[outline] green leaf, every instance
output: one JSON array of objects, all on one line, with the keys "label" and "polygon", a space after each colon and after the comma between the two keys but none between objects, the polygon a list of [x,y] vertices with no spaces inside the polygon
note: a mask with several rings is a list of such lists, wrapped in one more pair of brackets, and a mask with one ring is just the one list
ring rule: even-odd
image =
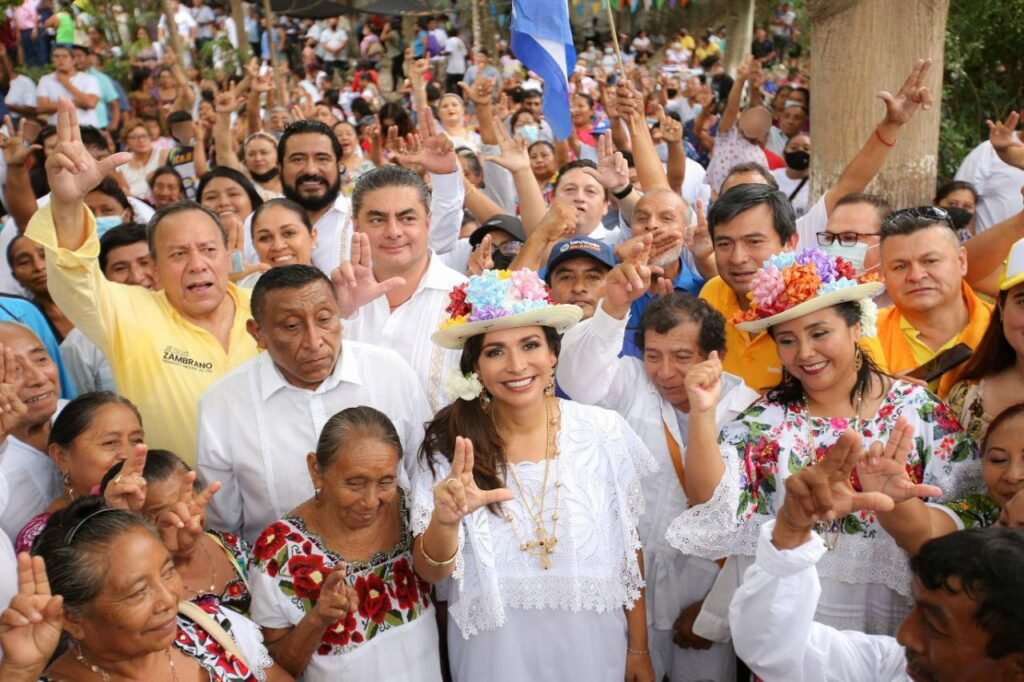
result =
[{"label": "green leaf", "polygon": [[384,618],[384,622],[390,625],[394,626],[398,626],[403,625],[404,621],[399,610],[392,610],[386,614]]}]

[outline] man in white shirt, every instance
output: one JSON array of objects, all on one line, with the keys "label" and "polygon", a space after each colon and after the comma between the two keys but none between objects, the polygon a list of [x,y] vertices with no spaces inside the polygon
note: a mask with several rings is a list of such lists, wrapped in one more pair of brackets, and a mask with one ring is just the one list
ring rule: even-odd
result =
[{"label": "man in white shirt", "polygon": [[[828,551],[823,539],[813,531],[815,523],[862,510],[892,509],[895,500],[879,493],[856,493],[850,484],[850,475],[855,466],[864,477],[863,443],[858,435],[848,430],[821,462],[787,478],[785,501],[776,518],[762,526],[755,561],[733,598],[728,618],[737,655],[765,682],[863,681],[882,682],[965,680],[1024,680],[1024,610],[1021,606],[1024,583],[1024,532],[1019,529],[975,529],[956,532],[926,543],[909,564],[914,577],[914,608],[901,625],[896,638],[837,630],[813,621],[821,589],[815,565]],[[903,498],[924,493],[921,485],[895,493]]]},{"label": "man in white shirt", "polygon": [[419,175],[406,168],[387,164],[362,176],[353,195],[354,234],[350,261],[344,261],[333,276],[345,324],[346,339],[372,343],[396,350],[412,367],[426,391],[431,410],[435,412],[450,402],[443,389],[445,378],[450,370],[458,367],[461,353],[434,345],[429,337],[448,316],[449,295],[454,287],[466,281],[465,276],[443,264],[427,245],[430,222],[430,191]]},{"label": "man in white shirt", "polygon": [[452,36],[447,38],[444,44],[444,52],[447,56],[446,71],[446,93],[461,94],[457,84],[466,76],[468,49],[461,36],[461,29],[456,28]]},{"label": "man in white shirt", "polygon": [[38,113],[47,116],[50,125],[56,125],[57,117],[57,107],[59,98],[64,97],[70,100],[76,108],[79,125],[98,127],[97,107],[100,102],[100,87],[95,78],[87,73],[76,70],[71,49],[65,46],[58,45],[53,48],[51,56],[55,72],[43,76],[40,80],[36,92]]},{"label": "man in white shirt", "polygon": [[214,38],[215,16],[213,9],[202,0],[193,0],[193,4],[190,13],[197,26],[196,37],[196,47],[201,50],[204,44]]},{"label": "man in white shirt", "polygon": [[[999,158],[991,142],[987,140],[976,147],[963,161],[956,173],[955,179],[972,183],[977,191],[978,197],[976,208],[976,231],[979,233],[1009,218],[1020,211],[1021,203],[1021,189],[1024,184],[1024,169],[1008,164]],[[1024,142],[1024,132],[1013,133]]]},{"label": "man in white shirt", "polygon": [[[312,263],[326,273],[330,273],[343,261],[349,259],[352,230],[350,200],[341,193],[341,176],[339,170],[341,146],[329,127],[320,121],[305,119],[288,125],[278,143],[278,160],[284,196],[296,202],[305,209],[317,233],[317,241],[312,254]],[[458,239],[465,193],[457,160],[452,150],[440,154],[428,139],[419,154],[400,155],[404,163],[416,162],[430,173],[432,187],[430,247],[440,254],[452,250]],[[250,263],[259,261],[251,241],[251,216],[245,222],[245,254]],[[439,142],[447,138],[437,133],[432,133]]]},{"label": "man in white shirt", "polygon": [[202,480],[222,482],[222,488],[208,506],[210,526],[239,533],[252,543],[260,532],[313,494],[313,485],[305,470],[306,454],[315,450],[321,430],[329,418],[345,408],[368,404],[389,416],[401,437],[406,471],[414,464],[426,421],[432,416],[415,375],[405,362],[391,350],[342,339],[342,326],[335,292],[327,276],[312,266],[294,265],[270,269],[259,279],[252,293],[252,318],[247,329],[266,352],[234,369],[210,387],[198,401],[197,467]]},{"label": "man in white shirt", "polygon": [[338,26],[338,17],[327,18],[326,26],[320,30],[317,36],[318,42],[318,51],[324,62],[324,69],[330,78],[339,69],[343,71],[347,69],[347,61],[345,57],[345,49],[348,39],[347,32]]},{"label": "man in white shirt", "polygon": [[[199,27],[190,10],[182,5],[179,0],[171,0],[173,14],[179,35],[187,48],[183,57],[187,58],[198,34]],[[166,15],[162,14],[158,24],[158,39],[161,43],[169,44]]]}]

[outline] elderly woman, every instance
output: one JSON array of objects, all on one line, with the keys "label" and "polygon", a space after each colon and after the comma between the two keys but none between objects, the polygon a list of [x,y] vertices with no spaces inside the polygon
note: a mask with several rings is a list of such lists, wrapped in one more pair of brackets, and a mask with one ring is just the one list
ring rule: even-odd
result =
[{"label": "elderly woman", "polygon": [[[660,473],[641,479],[646,511],[639,524],[647,585],[647,602],[653,663],[658,680],[735,679],[735,654],[728,645],[703,642],[692,637],[692,624],[720,569],[716,562],[679,553],[664,540],[669,524],[687,508],[685,462],[691,407],[686,388],[691,374],[722,370],[717,356],[725,353],[725,319],[703,300],[680,290],[654,300],[643,312],[636,337],[643,359],[619,355],[625,338],[631,303],[645,294],[650,287],[649,246],[645,244],[641,251],[615,267],[606,277],[605,294],[593,317],[570,329],[562,339],[562,357],[557,373],[560,387],[579,401],[612,409],[622,415],[653,453]],[[717,421],[730,422],[759,396],[737,376],[723,375],[724,389],[714,408]]]},{"label": "elderly woman", "polygon": [[91,495],[109,468],[114,464],[127,458],[145,441],[141,418],[136,407],[128,400],[110,392],[95,392],[81,395],[69,402],[54,419],[48,439],[48,452],[60,471],[63,482],[61,495],[44,511],[32,518],[19,533],[15,542],[16,552],[31,551],[34,539],[41,533],[52,514],[67,507],[75,498]]},{"label": "elderly woman", "polygon": [[359,137],[355,127],[347,121],[342,121],[335,124],[332,129],[341,145],[341,152],[340,163],[344,166],[343,175],[342,190],[346,195],[351,196],[358,178],[376,166],[372,161],[364,157],[359,142]]},{"label": "elderly woman", "polygon": [[350,680],[440,681],[441,675],[436,620],[427,585],[413,572],[413,542],[408,494],[400,485],[401,444],[396,429],[384,413],[365,406],[346,409],[327,420],[315,451],[307,456],[307,464],[316,494],[262,533],[253,550],[253,619],[263,627],[265,639],[277,663],[305,681]]},{"label": "elderly woman", "polygon": [[[247,616],[251,603],[247,568],[250,557],[250,547],[244,540],[230,533],[202,529],[206,527],[205,507],[200,503],[208,498],[201,495],[195,503],[199,523],[184,535],[174,535],[165,544],[172,555],[176,569],[181,577],[187,599],[202,603],[212,601]],[[109,506],[139,512],[152,522],[157,523],[163,514],[195,499],[192,495],[195,475],[187,465],[171,451],[138,449],[131,457],[116,464],[106,473],[99,488]]]},{"label": "elderly woman", "polygon": [[127,182],[130,193],[137,198],[146,199],[150,198],[151,190],[147,178],[155,170],[166,163],[168,153],[167,149],[159,149],[154,146],[155,141],[145,122],[139,117],[128,122],[122,130],[122,140],[125,144],[127,150],[132,153],[132,158],[126,163],[117,169]]},{"label": "elderly woman", "polygon": [[[0,678],[7,682],[50,680],[89,682],[96,680],[210,680],[214,682],[276,682],[292,678],[271,661],[263,645],[258,628],[244,617],[210,603],[200,607],[181,600],[185,591],[171,556],[148,521],[133,513],[105,507],[99,497],[81,498],[53,517],[38,542],[38,557],[19,556],[19,592],[2,617]],[[69,649],[58,651],[62,629],[72,641]]]},{"label": "elderly woman", "polygon": [[[940,487],[946,500],[982,489],[977,450],[946,407],[924,388],[883,374],[857,344],[862,335],[873,336],[876,309],[870,298],[881,291],[882,283],[857,281],[852,264],[816,249],[772,256],[754,276],[749,308],[733,321],[746,333],[767,331],[775,343],[784,368],[780,383],[720,431],[713,411],[722,382],[714,372],[687,386],[691,410],[687,457],[688,491],[692,505],[669,528],[669,542],[683,552],[713,559],[735,555],[740,576],[753,561],[759,528],[775,516],[787,477],[820,459],[848,427],[862,434],[865,442],[913,440],[907,464],[914,483]],[[892,634],[911,606],[911,586],[905,555],[872,513],[837,518],[820,529],[831,549],[818,566],[823,589],[816,620],[834,627],[876,634]]]},{"label": "elderly woman", "polygon": [[30,519],[42,512],[61,495],[62,481],[60,471],[47,454],[53,416],[68,403],[60,397],[60,384],[58,368],[42,343],[32,330],[18,323],[0,322],[0,383],[9,403],[0,415],[0,440],[3,444],[3,455],[0,459],[0,485],[5,484],[9,496],[7,505],[0,509],[0,527],[12,541]]},{"label": "elderly woman", "polygon": [[415,570],[430,583],[444,583],[449,593],[448,647],[452,677],[455,682],[474,680],[655,680],[648,649],[641,553],[636,527],[643,510],[640,476],[655,467],[649,452],[627,423],[615,412],[554,398],[554,370],[559,354],[559,335],[582,318],[581,308],[550,303],[548,290],[534,272],[486,270],[451,292],[450,319],[431,337],[437,346],[462,350],[460,366],[447,380],[454,402],[440,411],[427,428],[414,485],[413,531],[416,535]]}]

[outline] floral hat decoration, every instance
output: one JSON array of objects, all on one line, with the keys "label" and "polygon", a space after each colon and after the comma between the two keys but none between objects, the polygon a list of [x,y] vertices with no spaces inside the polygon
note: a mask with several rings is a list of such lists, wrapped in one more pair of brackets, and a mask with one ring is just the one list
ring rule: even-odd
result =
[{"label": "floral hat decoration", "polygon": [[877,274],[871,273],[858,277],[852,264],[843,258],[830,256],[820,249],[809,248],[796,252],[783,252],[768,259],[754,275],[751,288],[747,295],[751,305],[747,310],[738,312],[731,321],[741,330],[747,332],[759,332],[776,325],[843,302],[859,301],[861,309],[861,326],[863,336],[876,336],[877,307],[871,299],[882,291],[883,285]]},{"label": "floral hat decoration", "polygon": [[461,350],[468,338],[491,331],[533,325],[553,327],[558,333],[563,333],[582,318],[583,310],[575,305],[556,304],[550,297],[550,290],[536,272],[526,269],[512,271],[506,270],[486,270],[453,289],[449,296],[450,302],[446,309],[449,317],[431,337],[433,343],[444,348]]}]

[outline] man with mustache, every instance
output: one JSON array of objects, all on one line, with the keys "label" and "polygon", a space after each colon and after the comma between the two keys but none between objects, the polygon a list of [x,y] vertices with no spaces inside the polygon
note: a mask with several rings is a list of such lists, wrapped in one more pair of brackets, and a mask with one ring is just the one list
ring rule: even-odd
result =
[{"label": "man with mustache", "polygon": [[[341,191],[341,145],[329,127],[320,121],[305,119],[294,122],[286,128],[278,143],[278,159],[284,196],[296,202],[305,209],[319,237],[312,253],[312,263],[325,273],[330,273],[343,261],[349,259],[352,230],[351,202]],[[401,157],[403,165],[420,164],[429,173],[432,187],[431,204],[430,248],[439,254],[450,251],[458,240],[465,194],[458,163],[451,145],[442,149],[434,138],[441,137],[433,129],[433,119],[429,114],[421,117],[421,137],[424,142]],[[245,224],[245,251],[248,262],[260,262],[251,241],[251,218]]]},{"label": "man with mustache", "polygon": [[[860,435],[848,430],[820,463],[787,478],[785,501],[776,518],[762,525],[755,563],[747,572],[730,605],[729,623],[737,654],[757,676],[767,681],[807,682],[825,680],[896,682],[931,682],[1024,679],[1024,609],[1020,608],[1024,589],[1024,532],[1015,528],[974,529],[956,532],[926,543],[910,563],[915,604],[894,638],[840,630],[812,622],[821,590],[815,565],[827,551],[824,541],[813,530],[816,522],[860,511],[892,509],[894,502],[932,493],[912,485],[903,489],[887,484],[890,495],[856,492],[849,480],[855,466],[861,478],[871,458],[885,464],[881,451],[863,452]],[[890,458],[887,465],[903,466]],[[882,476],[885,469],[871,469]]]}]

